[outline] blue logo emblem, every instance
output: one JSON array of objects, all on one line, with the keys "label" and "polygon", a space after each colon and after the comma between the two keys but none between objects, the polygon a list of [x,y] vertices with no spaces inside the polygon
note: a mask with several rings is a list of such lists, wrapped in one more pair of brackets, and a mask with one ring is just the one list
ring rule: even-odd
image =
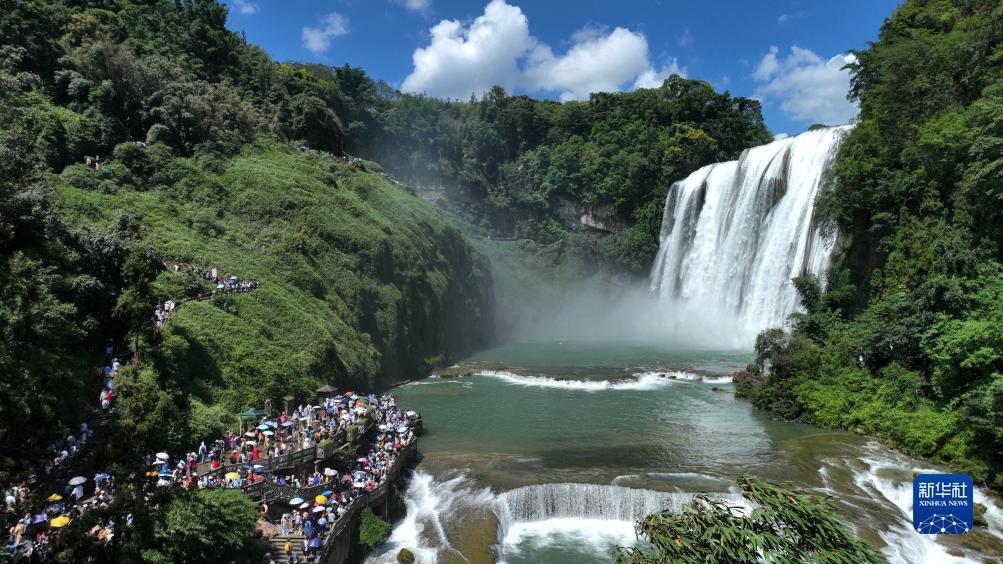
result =
[{"label": "blue logo emblem", "polygon": [[920,534],[966,534],[972,529],[974,522],[973,479],[966,474],[923,474],[915,477],[913,484],[913,526]]}]

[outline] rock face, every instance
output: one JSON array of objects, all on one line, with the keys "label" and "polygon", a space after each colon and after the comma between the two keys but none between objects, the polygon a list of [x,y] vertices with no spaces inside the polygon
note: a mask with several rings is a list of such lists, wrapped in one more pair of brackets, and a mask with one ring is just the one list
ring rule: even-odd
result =
[{"label": "rock face", "polygon": [[402,548],[398,553],[396,557],[397,562],[404,564],[412,564],[415,562],[415,558],[412,552],[406,548]]},{"label": "rock face", "polygon": [[584,206],[578,202],[561,196],[553,203],[553,210],[560,218],[563,225],[569,230],[589,230],[610,233],[620,233],[629,226],[618,215],[612,203],[604,203],[593,206]]}]

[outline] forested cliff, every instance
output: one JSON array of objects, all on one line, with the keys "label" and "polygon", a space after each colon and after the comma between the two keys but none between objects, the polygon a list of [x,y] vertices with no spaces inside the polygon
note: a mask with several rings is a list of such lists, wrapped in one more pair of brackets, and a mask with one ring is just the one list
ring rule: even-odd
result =
[{"label": "forested cliff", "polygon": [[[116,376],[116,450],[122,463],[162,448],[190,448],[198,439],[236,425],[235,413],[290,394],[303,402],[323,383],[366,390],[423,374],[433,365],[449,362],[487,342],[493,327],[489,267],[444,214],[380,174],[378,165],[341,157],[345,134],[339,114],[348,115],[356,72],[330,73],[323,82],[290,66],[273,63],[261,50],[225,28],[226,8],[219,3],[154,1],[40,2],[17,0],[0,12],[0,237],[0,437],[0,474],[5,478],[39,457],[52,438],[65,437],[96,406],[106,343],[114,342],[125,366]],[[161,328],[153,322],[156,305],[171,299],[178,303],[210,292],[214,286],[187,272],[194,268],[262,283],[254,292],[183,304]]]},{"label": "forested cliff", "polygon": [[1003,237],[1003,159],[1003,8],[997,2],[917,0],[904,3],[882,26],[879,40],[857,54],[851,95],[860,101],[859,121],[841,150],[832,182],[819,203],[821,214],[837,221],[845,242],[827,281],[796,279],[806,313],[793,316],[793,330],[774,329],[761,334],[756,344],[757,362],[747,370],[747,383],[738,388],[757,404],[783,417],[884,435],[906,451],[947,460],[976,479],[1003,488],[1003,271],[1000,266]]}]

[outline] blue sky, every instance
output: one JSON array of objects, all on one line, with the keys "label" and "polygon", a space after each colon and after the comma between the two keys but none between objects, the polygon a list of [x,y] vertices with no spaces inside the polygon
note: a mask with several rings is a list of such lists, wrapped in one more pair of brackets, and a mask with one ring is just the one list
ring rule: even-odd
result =
[{"label": "blue sky", "polygon": [[698,2],[673,0],[580,0],[576,2],[545,0],[226,0],[230,7],[229,28],[246,33],[249,41],[260,45],[277,61],[291,60],[363,67],[370,75],[405,90],[463,99],[499,83],[512,92],[559,99],[584,99],[593,91],[625,90],[656,85],[671,72],[709,81],[716,89],[763,99],[765,122],[776,133],[796,134],[815,122],[833,123],[850,121],[857,109],[844,99],[849,76],[839,68],[851,58],[845,53],[875,39],[881,23],[899,2],[890,0],[849,0],[822,2],[803,0]]}]

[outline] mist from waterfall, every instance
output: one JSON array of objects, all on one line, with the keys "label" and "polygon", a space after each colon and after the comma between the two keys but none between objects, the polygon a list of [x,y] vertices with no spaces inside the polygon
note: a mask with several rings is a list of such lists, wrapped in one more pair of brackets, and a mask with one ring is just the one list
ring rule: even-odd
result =
[{"label": "mist from waterfall", "polygon": [[783,325],[788,315],[798,309],[797,296],[791,278],[810,273],[823,281],[836,243],[836,230],[814,219],[815,203],[840,143],[852,126],[817,129],[746,150],[738,160],[705,166],[672,186],[667,195],[660,237],[660,249],[650,277],[650,290],[659,300],[662,319],[669,337],[712,346],[749,347],[761,329]]}]

